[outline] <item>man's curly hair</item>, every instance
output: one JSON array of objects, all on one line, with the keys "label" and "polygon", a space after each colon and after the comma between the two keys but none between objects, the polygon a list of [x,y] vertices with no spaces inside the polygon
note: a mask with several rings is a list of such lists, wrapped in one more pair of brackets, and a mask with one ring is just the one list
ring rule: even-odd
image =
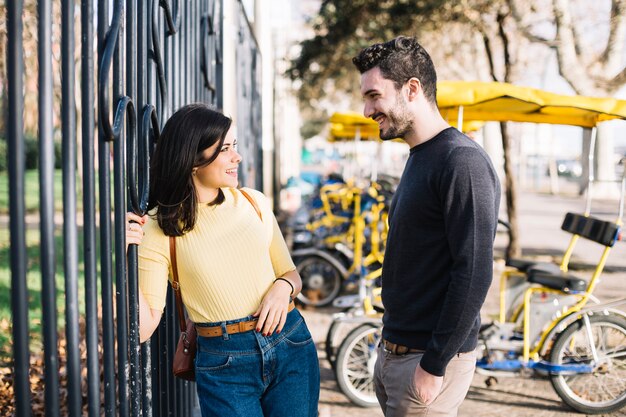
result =
[{"label": "man's curly hair", "polygon": [[425,95],[429,102],[436,104],[436,89],[437,75],[432,61],[426,50],[412,37],[400,36],[387,42],[372,45],[362,50],[352,61],[361,74],[375,67],[379,67],[383,77],[392,81],[398,90],[411,78],[416,77],[420,82]]}]

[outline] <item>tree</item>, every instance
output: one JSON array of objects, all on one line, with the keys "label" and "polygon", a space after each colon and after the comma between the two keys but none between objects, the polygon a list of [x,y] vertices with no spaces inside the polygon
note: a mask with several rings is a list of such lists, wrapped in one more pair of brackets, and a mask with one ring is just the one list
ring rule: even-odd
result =
[{"label": "tree", "polygon": [[[303,113],[306,119],[317,121],[318,126],[323,126],[322,121],[327,120],[323,112],[325,100],[330,101],[345,100],[346,92],[353,107],[358,107],[360,102],[358,81],[351,60],[359,51],[373,43],[390,39],[398,33],[406,32],[409,27],[419,28],[419,32],[432,25],[428,17],[437,8],[451,0],[431,0],[427,1],[409,0],[402,1],[342,0],[323,0],[319,13],[311,22],[315,33],[315,37],[301,42],[300,55],[293,59],[287,75],[294,80]],[[311,129],[309,134],[319,133]]]},{"label": "tree", "polygon": [[[624,63],[624,55],[626,51],[626,0],[587,1],[575,0],[508,0],[513,15],[521,32],[530,40],[553,50],[556,56],[559,72],[577,94],[591,96],[614,96],[626,83],[626,67]],[[613,151],[612,137],[607,125],[600,125],[598,129],[596,166],[598,180],[613,180],[615,175],[611,159]],[[582,183],[581,194],[586,189],[586,183]],[[585,148],[589,150],[587,141]],[[582,162],[588,162],[585,157]]]},{"label": "tree", "polygon": [[[38,75],[38,25],[37,2],[33,0],[25,0],[23,8],[23,42],[25,75],[24,80],[24,131],[36,138],[38,127],[38,100],[39,96]],[[53,108],[60,108],[61,96],[61,78],[60,63],[61,53],[60,42],[61,34],[60,21],[61,11],[59,2],[52,2],[52,71],[54,79],[53,98],[54,103]],[[5,1],[0,0],[0,115],[5,115],[7,111],[7,90],[8,92],[6,61],[7,30],[6,21],[6,5]],[[6,117],[0,117],[0,137],[4,135]],[[53,121],[54,127],[59,126],[60,122],[59,114],[55,111]],[[77,25],[79,30],[81,25]],[[76,39],[80,39],[79,35]]]}]

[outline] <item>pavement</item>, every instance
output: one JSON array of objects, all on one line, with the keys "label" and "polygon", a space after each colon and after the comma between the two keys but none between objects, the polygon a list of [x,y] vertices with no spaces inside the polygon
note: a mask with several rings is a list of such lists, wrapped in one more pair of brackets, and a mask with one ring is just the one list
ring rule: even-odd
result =
[{"label": "pavement", "polygon": [[[487,376],[476,374],[469,392],[459,411],[460,417],[526,417],[579,417],[583,415],[570,409],[560,400],[547,378],[498,377],[497,384],[487,387],[485,381]],[[576,196],[557,196],[546,194],[519,193],[519,220],[523,255],[544,260],[558,259],[568,244],[570,235],[559,229],[566,211],[582,213],[585,207],[584,199]],[[324,352],[324,340],[334,309],[307,309],[301,308],[318,348],[321,371],[320,417],[383,417],[379,407],[363,408],[353,405],[340,391],[329,363]],[[626,296],[626,241],[617,243],[610,253],[605,271],[595,293],[603,301]],[[577,268],[575,274],[588,278],[591,274],[591,269],[600,258],[602,247],[596,244],[581,241],[570,263]],[[494,280],[482,312],[484,321],[492,320],[498,309],[498,278],[503,262],[495,262]],[[594,202],[592,213],[596,212],[600,217],[614,220],[617,212],[617,200]],[[501,254],[507,243],[506,235],[500,232],[496,239],[496,254]],[[626,407],[610,416],[626,416]]]}]

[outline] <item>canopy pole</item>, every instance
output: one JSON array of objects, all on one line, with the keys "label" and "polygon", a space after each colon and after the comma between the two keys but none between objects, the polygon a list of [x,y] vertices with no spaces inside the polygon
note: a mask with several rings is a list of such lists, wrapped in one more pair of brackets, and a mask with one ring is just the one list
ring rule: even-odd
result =
[{"label": "canopy pole", "polygon": [[373,159],[372,164],[370,180],[371,183],[377,182],[378,175],[378,171],[379,157],[381,155],[382,151],[382,143],[383,142],[379,141],[376,144],[377,150],[376,155]]},{"label": "canopy pole", "polygon": [[457,127],[459,131],[463,132],[463,111],[464,107],[459,105],[458,112]]},{"label": "canopy pole", "polygon": [[587,193],[585,213],[587,215],[591,215],[591,209],[593,188],[593,184],[595,180],[595,173],[594,160],[595,148],[597,133],[597,128],[592,126],[591,130],[590,145],[589,149],[588,162],[589,167],[588,170],[589,173],[588,178]]},{"label": "canopy pole", "polygon": [[351,173],[354,180],[356,183],[357,177],[358,164],[359,146],[360,148],[359,143],[361,140],[361,130],[360,126],[356,126],[355,136],[355,140],[354,153],[353,157]]}]

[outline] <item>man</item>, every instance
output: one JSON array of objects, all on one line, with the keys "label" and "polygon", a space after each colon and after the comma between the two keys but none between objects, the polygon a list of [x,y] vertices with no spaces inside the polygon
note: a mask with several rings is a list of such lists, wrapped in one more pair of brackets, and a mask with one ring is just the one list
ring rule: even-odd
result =
[{"label": "man", "polygon": [[410,145],[410,155],[390,208],[388,237],[382,275],[382,297],[385,308],[383,334],[374,376],[377,398],[386,417],[411,416],[455,416],[470,386],[475,366],[475,351],[480,323],[480,310],[492,279],[493,248],[500,197],[499,181],[488,156],[480,146],[447,123],[440,114],[436,102],[436,73],[429,55],[415,39],[402,36],[383,44],[375,44],[363,50],[352,60],[361,74],[361,92],[364,99],[364,115],[378,121],[381,139],[402,138]]}]

